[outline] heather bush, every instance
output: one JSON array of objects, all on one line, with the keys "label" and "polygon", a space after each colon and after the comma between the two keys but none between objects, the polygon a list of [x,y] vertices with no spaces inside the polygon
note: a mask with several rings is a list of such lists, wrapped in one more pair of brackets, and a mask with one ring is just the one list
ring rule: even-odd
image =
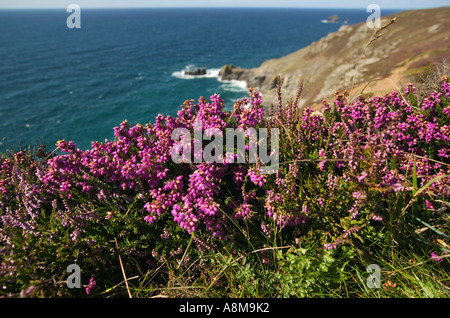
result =
[{"label": "heather bush", "polygon": [[[126,255],[130,265],[125,264],[128,273],[142,273],[153,263],[158,255],[179,255],[183,247],[182,240],[201,228],[210,233],[212,237],[224,238],[233,234],[228,230],[229,218],[246,218],[250,212],[250,203],[264,179],[257,169],[250,169],[245,165],[236,165],[224,163],[173,163],[171,153],[175,143],[171,135],[176,128],[185,128],[194,133],[196,120],[201,120],[204,130],[210,128],[223,129],[227,127],[255,127],[262,122],[263,111],[259,94],[256,90],[250,90],[250,97],[237,102],[233,113],[226,112],[222,101],[218,95],[213,95],[210,102],[201,97],[198,104],[188,101],[183,105],[176,118],[159,115],[154,124],[130,126],[126,121],[114,129],[115,141],[93,142],[91,149],[84,151],[77,149],[75,142],[58,141],[57,146],[62,154],[52,157],[46,162],[38,161],[29,154],[22,152],[2,160],[2,273],[10,277],[4,286],[4,292],[22,290],[29,284],[41,283],[40,278],[58,278],[55,285],[63,285],[64,270],[70,263],[82,263],[82,267],[88,276],[99,272],[102,266],[109,268],[118,255]],[[17,264],[16,259],[48,267],[48,271],[33,274],[27,273],[26,263]],[[37,243],[45,251],[45,255],[36,255],[33,251]],[[123,246],[117,251],[113,243],[116,238]],[[26,273],[22,282],[14,278],[21,272]],[[108,271],[107,277],[114,281],[115,274]],[[36,225],[39,219],[43,228]],[[60,250],[68,254],[60,255]],[[115,273],[120,273],[116,265]]]},{"label": "heather bush", "polygon": [[[277,211],[280,220],[302,220],[309,235],[300,235],[300,240],[309,240],[311,235],[322,242],[326,248],[332,249],[353,238],[363,241],[359,233],[368,227],[379,227],[396,223],[397,227],[390,226],[390,235],[402,234],[405,212],[411,212],[403,207],[414,200],[413,207],[424,216],[445,207],[449,197],[449,155],[450,148],[449,85],[445,76],[441,81],[441,91],[431,93],[422,105],[417,105],[412,84],[407,85],[404,94],[395,91],[383,97],[373,97],[367,100],[360,96],[349,103],[347,93],[337,92],[332,106],[324,100],[321,113],[307,107],[301,115],[294,101],[277,111],[269,118],[269,125],[282,129],[280,145],[280,160],[282,164],[265,200],[267,211]],[[427,189],[416,196],[415,192],[429,183]],[[392,204],[400,200],[405,203],[397,206]]]},{"label": "heather bush", "polygon": [[[282,105],[281,96],[277,108],[265,115],[260,93],[252,88],[248,97],[236,102],[229,113],[219,95],[184,102],[176,117],[159,115],[152,124],[131,126],[126,120],[114,129],[114,141],[94,142],[89,150],[78,149],[73,141],[58,141],[56,155],[36,156],[32,152],[22,151],[0,159],[0,278],[2,296],[98,296],[153,295],[162,291],[167,284],[174,290],[196,283],[206,286],[198,295],[229,295],[266,297],[332,295],[331,289],[340,288],[343,277],[352,277],[347,271],[364,269],[365,261],[359,263],[354,255],[378,253],[396,246],[408,248],[419,226],[426,225],[426,236],[421,238],[420,253],[442,259],[448,265],[446,244],[436,243],[448,238],[448,209],[450,192],[450,88],[447,77],[442,77],[439,89],[419,103],[413,84],[408,84],[403,92],[393,92],[383,97],[349,99],[345,92],[337,92],[332,103],[323,101],[321,112],[297,107],[302,89],[295,100]],[[186,143],[195,159],[175,163],[172,157],[181,138],[173,133],[184,128],[192,137],[200,130],[212,129],[225,137],[224,129],[244,129],[261,127],[279,131],[280,165],[275,174],[261,174],[262,161],[228,162],[226,156],[215,162],[201,161],[208,145],[197,146],[195,139]],[[66,284],[69,264],[78,264],[82,270],[83,289],[69,289]],[[246,151],[254,141],[247,135],[245,139]],[[240,155],[235,148],[234,160]]]}]

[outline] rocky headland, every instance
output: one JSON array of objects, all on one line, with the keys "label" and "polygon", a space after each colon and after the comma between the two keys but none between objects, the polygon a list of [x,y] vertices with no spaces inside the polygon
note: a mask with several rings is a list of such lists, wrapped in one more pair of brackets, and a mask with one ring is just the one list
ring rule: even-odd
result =
[{"label": "rocky headland", "polygon": [[337,32],[332,33],[302,49],[283,57],[265,61],[257,68],[245,69],[232,65],[224,65],[219,74],[221,79],[246,81],[248,87],[256,87],[261,91],[265,105],[277,104],[277,78],[281,79],[283,100],[295,98],[299,84],[303,79],[304,87],[299,106],[318,106],[323,99],[331,99],[337,89],[350,91],[350,94],[356,95],[362,92],[373,95],[382,95],[403,86],[414,79],[419,74],[423,74],[450,58],[450,6],[441,8],[406,11],[382,18],[382,26],[395,19],[394,23],[381,30],[374,36],[376,30],[369,28],[365,22],[353,25],[343,25]]}]

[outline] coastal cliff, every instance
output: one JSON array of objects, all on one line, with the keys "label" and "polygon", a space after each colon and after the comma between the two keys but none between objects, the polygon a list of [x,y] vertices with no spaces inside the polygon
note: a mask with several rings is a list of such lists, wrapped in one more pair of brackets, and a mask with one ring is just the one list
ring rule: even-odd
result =
[{"label": "coastal cliff", "polygon": [[232,65],[224,65],[219,74],[222,80],[237,80],[246,81],[248,87],[256,87],[261,91],[265,105],[277,104],[277,77],[280,76],[282,88],[282,97],[286,99],[295,97],[300,82],[304,80],[304,89],[299,105],[303,106],[318,105],[322,100],[332,98],[336,89],[347,90],[354,95],[363,91],[375,95],[382,95],[406,84],[419,74],[423,74],[436,65],[450,59],[450,7],[431,9],[406,11],[382,18],[382,26],[395,19],[395,22],[374,35],[375,30],[368,27],[366,23],[351,25],[344,25],[338,30],[300,50],[280,58],[265,61],[257,68],[245,69]]}]

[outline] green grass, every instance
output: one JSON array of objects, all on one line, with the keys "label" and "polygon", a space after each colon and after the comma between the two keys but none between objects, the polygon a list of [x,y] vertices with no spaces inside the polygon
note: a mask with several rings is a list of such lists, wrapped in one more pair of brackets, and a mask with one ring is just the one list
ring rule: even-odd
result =
[{"label": "green grass", "polygon": [[[311,243],[305,245],[269,246],[259,249],[252,249],[252,246],[261,244],[245,236],[243,242],[248,248],[232,246],[223,244],[201,255],[193,250],[193,257],[181,266],[173,259],[168,259],[139,278],[130,281],[131,291],[134,297],[198,297],[273,298],[282,297],[331,298],[445,298],[450,297],[450,254],[443,255],[442,260],[436,261],[430,257],[430,252],[442,247],[448,236],[441,231],[448,231],[450,215],[445,214],[435,220],[435,226],[419,222],[408,213],[409,217],[405,218],[404,232],[394,237],[380,231],[368,231],[362,234],[366,239],[364,246],[356,244],[345,245],[335,250],[324,250],[319,244]],[[380,266],[380,288],[370,288],[368,281],[370,273],[366,269],[371,263]],[[122,285],[115,287],[124,294],[126,286]],[[158,276],[166,278],[156,283],[153,279]],[[186,250],[184,256],[190,253]]]}]

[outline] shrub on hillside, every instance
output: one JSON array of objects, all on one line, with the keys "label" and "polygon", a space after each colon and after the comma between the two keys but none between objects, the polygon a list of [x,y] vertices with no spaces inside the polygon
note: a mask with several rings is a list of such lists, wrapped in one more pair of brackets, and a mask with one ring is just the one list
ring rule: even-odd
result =
[{"label": "shrub on hillside", "polygon": [[[90,150],[82,151],[71,141],[60,141],[56,144],[62,153],[43,161],[24,151],[0,159],[0,266],[2,293],[6,295],[82,295],[85,291],[66,287],[67,265],[75,263],[81,265],[84,285],[97,281],[93,294],[108,293],[127,276],[134,277],[145,275],[152,266],[170,257],[181,264],[205,249],[218,248],[224,244],[234,244],[237,250],[254,249],[277,243],[306,245],[310,242],[319,242],[325,249],[335,249],[346,243],[364,245],[368,236],[382,229],[394,237],[402,232],[406,212],[422,220],[441,212],[447,207],[450,194],[450,88],[447,78],[443,76],[440,88],[418,105],[412,83],[406,87],[404,93],[394,92],[383,97],[359,98],[349,101],[346,93],[336,93],[333,105],[324,101],[322,112],[315,112],[310,108],[300,111],[295,100],[265,116],[258,90],[251,90],[248,98],[237,101],[232,112],[226,112],[219,95],[212,95],[210,102],[201,97],[196,105],[193,101],[185,101],[176,117],[158,115],[154,124],[130,126],[126,121],[114,129],[115,141],[93,142]],[[197,129],[215,129],[223,134],[226,128],[245,129],[258,127],[280,130],[280,167],[275,175],[260,174],[261,162],[191,162],[175,163],[171,158],[176,145],[172,132],[181,127],[194,136]],[[251,146],[251,138],[245,138],[246,150]],[[189,145],[193,149],[197,146],[192,141]],[[199,119],[203,127],[195,126]]]}]

